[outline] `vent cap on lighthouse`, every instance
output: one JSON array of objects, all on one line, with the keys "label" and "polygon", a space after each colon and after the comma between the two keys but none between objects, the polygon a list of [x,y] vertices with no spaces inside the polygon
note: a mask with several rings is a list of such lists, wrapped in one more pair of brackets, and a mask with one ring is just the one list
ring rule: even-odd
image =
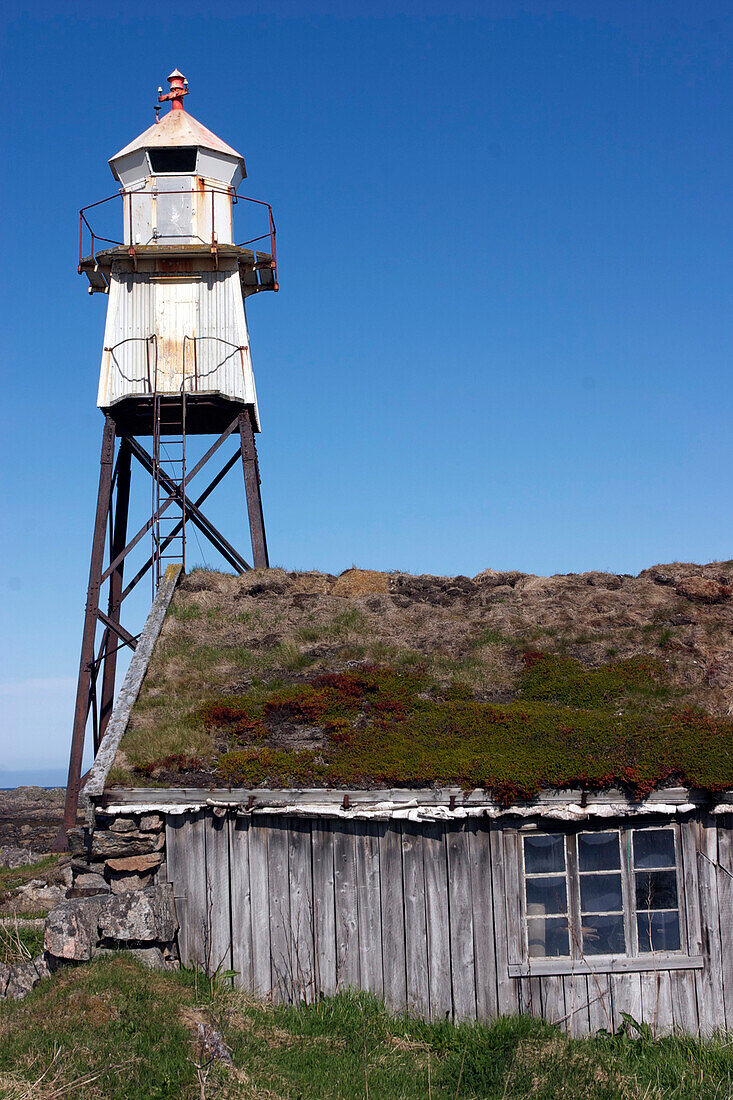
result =
[{"label": "vent cap on lighthouse", "polygon": [[[171,110],[112,157],[109,162],[113,175],[126,188],[141,183],[152,176],[187,173],[216,181],[236,188],[247,175],[243,156],[213,133],[183,108],[178,96],[173,101]],[[173,91],[161,99],[171,98],[179,91],[183,94],[184,79],[177,69],[168,78]]]}]

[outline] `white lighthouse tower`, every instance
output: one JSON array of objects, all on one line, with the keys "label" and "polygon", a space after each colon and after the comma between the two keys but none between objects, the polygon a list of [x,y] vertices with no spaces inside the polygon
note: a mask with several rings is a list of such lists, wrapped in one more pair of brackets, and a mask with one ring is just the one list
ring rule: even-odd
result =
[{"label": "white lighthouse tower", "polygon": [[[201,506],[228,471],[241,460],[255,568],[268,567],[255,438],[260,427],[244,300],[263,290],[277,290],[275,228],[270,205],[236,192],[246,175],[244,158],[182,108],[189,83],[177,69],[168,77],[170,92],[159,91],[158,104],[170,101],[171,110],[155,122],[108,161],[120,191],[80,211],[79,268],[89,279],[89,292],[107,294],[108,303],[97,402],[105,417],[99,485],[68,780],[65,828],[74,824],[86,727],[91,719],[96,752],[113,708],[117,650],[123,645],[135,649],[136,639],[120,622],[120,604],[140,580],[151,572],[154,593],[168,564],[176,561],[185,569],[187,528],[193,525],[238,573],[252,566],[204,514]],[[129,539],[127,525],[133,457],[152,478],[152,507],[148,521]],[[231,436],[237,441],[236,450],[202,492],[194,493],[190,483]],[[150,554],[125,587],[123,576],[127,557],[147,539]],[[192,466],[186,451],[190,436],[215,436],[206,453]],[[117,237],[99,227],[111,203],[120,205]],[[236,244],[236,208],[247,213],[248,240]],[[106,610],[100,597],[106,584]]]}]

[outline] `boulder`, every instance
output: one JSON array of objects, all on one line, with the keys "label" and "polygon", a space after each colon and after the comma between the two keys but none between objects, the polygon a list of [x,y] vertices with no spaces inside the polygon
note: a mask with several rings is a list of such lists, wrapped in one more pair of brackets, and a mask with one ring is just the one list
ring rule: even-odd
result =
[{"label": "boulder", "polygon": [[86,891],[109,892],[110,888],[103,875],[94,873],[78,874],[73,885],[76,891]]},{"label": "boulder", "polygon": [[99,914],[99,929],[102,937],[118,941],[173,941],[178,927],[174,904],[172,886],[166,885],[149,888],[141,891],[132,891],[106,897],[103,902]]},{"label": "boulder", "polygon": [[138,891],[146,889],[153,885],[153,879],[151,873],[141,875],[135,874],[126,875],[114,873],[110,880],[110,884],[111,892],[117,895],[134,891]]},{"label": "boulder", "polygon": [[39,982],[40,978],[33,961],[12,967],[5,995],[8,998],[16,1000],[23,999],[34,987]]},{"label": "boulder", "polygon": [[74,859],[95,859],[122,858],[147,854],[160,849],[164,844],[164,835],[148,832],[118,832],[111,830],[97,830],[90,834],[86,830],[73,829],[68,832],[70,849]]},{"label": "boulder", "polygon": [[[131,948],[125,950],[125,957],[132,957],[146,967],[152,970],[157,970],[170,969],[163,952],[159,947],[147,947],[145,948]],[[100,947],[95,952],[94,958],[114,955],[118,953],[115,949]]]},{"label": "boulder", "polygon": [[12,846],[4,846],[0,848],[0,866],[13,869],[32,864],[40,858],[29,849]]},{"label": "boulder", "polygon": [[67,900],[55,906],[47,916],[45,925],[44,944],[46,950],[49,954],[58,958],[80,961],[85,961],[91,958],[98,939],[98,922],[100,910],[105,897],[101,895]]},{"label": "boulder", "polygon": [[50,885],[46,881],[34,879],[15,890],[13,896],[16,902],[20,902],[22,907],[26,912],[30,909],[50,909],[66,898],[66,886]]},{"label": "boulder", "polygon": [[119,858],[112,858],[107,861],[107,865],[112,871],[142,873],[154,869],[162,862],[163,856],[162,851],[145,855]]}]

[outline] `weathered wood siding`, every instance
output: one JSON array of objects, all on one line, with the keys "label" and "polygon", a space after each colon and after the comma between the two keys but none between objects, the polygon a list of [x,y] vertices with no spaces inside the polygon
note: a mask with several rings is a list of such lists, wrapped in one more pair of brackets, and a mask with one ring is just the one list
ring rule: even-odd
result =
[{"label": "weathered wood siding", "polygon": [[608,971],[595,972],[585,963],[566,973],[528,973],[522,954],[522,890],[518,835],[512,827],[481,819],[444,823],[379,822],[256,814],[248,817],[218,810],[168,818],[167,863],[181,925],[180,946],[183,965],[236,971],[235,985],[280,1000],[310,999],[348,987],[370,990],[394,1008],[429,1018],[484,1019],[520,1012],[543,1017],[577,1036],[620,1025],[625,1012],[662,1034],[677,1030],[706,1034],[733,1026],[733,815],[699,816],[680,825],[684,895],[683,919],[689,955],[701,957],[695,965],[683,956],[675,967],[656,959],[646,971],[620,957]]}]

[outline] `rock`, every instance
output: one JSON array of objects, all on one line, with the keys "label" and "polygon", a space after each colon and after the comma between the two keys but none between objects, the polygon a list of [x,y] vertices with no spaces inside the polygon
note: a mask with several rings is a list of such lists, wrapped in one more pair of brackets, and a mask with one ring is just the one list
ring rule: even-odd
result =
[{"label": "rock", "polygon": [[31,864],[37,861],[40,857],[34,853],[29,849],[12,846],[5,846],[0,848],[0,866],[14,869]]},{"label": "rock", "polygon": [[91,958],[98,939],[98,922],[100,910],[104,900],[102,895],[70,899],[55,906],[47,916],[45,925],[44,942],[45,949],[49,954],[58,958],[85,961]]},{"label": "rock", "polygon": [[118,941],[172,941],[178,928],[171,885],[165,885],[138,891],[109,896],[103,900],[99,915],[99,929],[103,937]]},{"label": "rock", "polygon": [[52,970],[48,959],[44,953],[36,957],[33,962],[36,972],[40,980],[51,976]]},{"label": "rock", "polygon": [[163,825],[163,819],[161,815],[156,813],[152,813],[141,816],[139,827],[141,832],[156,831],[162,829]]},{"label": "rock", "polygon": [[5,964],[0,963],[0,998],[4,997],[10,978],[11,968]]},{"label": "rock", "polygon": [[77,875],[74,882],[74,889],[80,891],[86,891],[109,892],[110,886],[101,874],[85,874]]},{"label": "rock", "polygon": [[117,895],[134,891],[138,891],[146,889],[152,885],[152,874],[139,875],[135,874],[128,875],[115,875],[111,878],[110,883],[111,892]]},{"label": "rock", "polygon": [[33,962],[28,962],[12,967],[5,995],[8,999],[21,1000],[33,989],[40,979],[37,971]]},{"label": "rock", "polygon": [[121,858],[112,858],[107,861],[107,865],[112,871],[129,872],[135,872],[139,873],[151,870],[158,866],[162,862],[163,856],[162,852],[157,852],[146,855]]},{"label": "rock", "polygon": [[137,831],[137,827],[135,821],[129,818],[115,818],[109,827],[112,832],[125,833]]},{"label": "rock", "polygon": [[[171,965],[167,961],[162,950],[158,947],[150,947],[146,948],[130,948],[125,950],[125,957],[132,957],[151,970],[158,970],[171,969]],[[95,949],[94,958],[114,955],[120,953],[114,949],[102,947]]]},{"label": "rock", "polygon": [[197,1022],[197,1040],[204,1060],[217,1060],[229,1066],[233,1065],[232,1055],[221,1034],[218,1030],[207,1022],[201,1020]]},{"label": "rock", "polygon": [[676,593],[693,601],[708,604],[713,604],[722,602],[731,596],[732,592],[730,587],[718,581],[698,576],[690,576],[679,580],[675,586]]},{"label": "rock", "polygon": [[80,858],[93,859],[122,858],[147,854],[164,847],[164,834],[132,832],[116,832],[112,830],[97,830],[90,834],[85,830],[75,829],[69,831],[69,843],[72,855],[76,859]]},{"label": "rock", "polygon": [[81,859],[72,859],[70,867],[74,875],[91,874],[103,875],[105,868],[105,861],[88,861]]},{"label": "rock", "polygon": [[42,880],[34,879],[15,890],[13,896],[16,901],[20,901],[23,909],[50,909],[66,898],[66,886],[50,885]]}]

